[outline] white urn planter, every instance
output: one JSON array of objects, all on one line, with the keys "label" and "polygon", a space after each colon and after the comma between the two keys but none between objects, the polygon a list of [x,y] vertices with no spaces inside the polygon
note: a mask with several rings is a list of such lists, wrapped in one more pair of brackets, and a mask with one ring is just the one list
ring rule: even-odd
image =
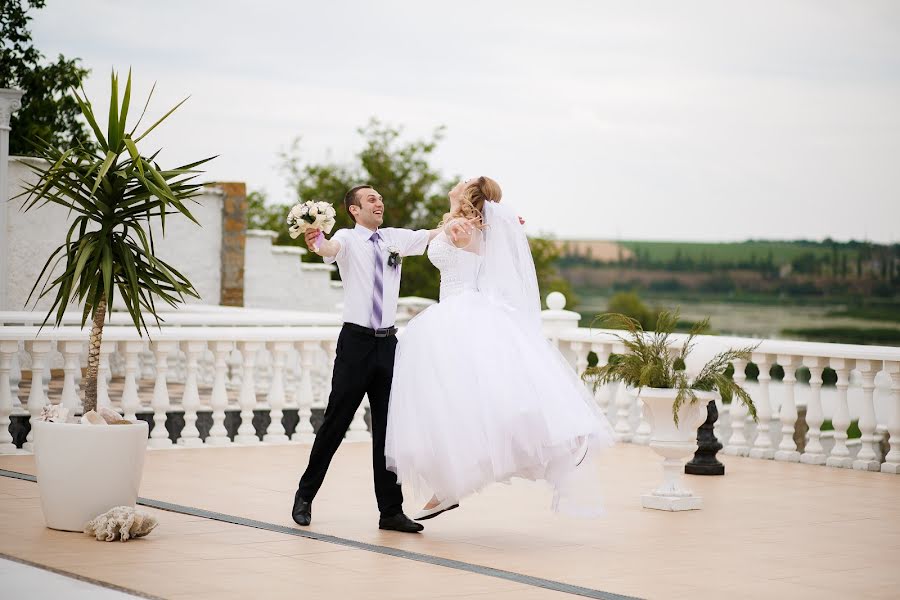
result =
[{"label": "white urn planter", "polygon": [[47,528],[81,532],[88,521],[116,506],[135,506],[141,481],[148,435],[148,424],[142,421],[132,424],[110,425],[86,425],[35,421],[32,426],[34,430],[34,450],[41,503]]},{"label": "white urn planter", "polygon": [[683,480],[683,471],[685,462],[697,449],[697,429],[706,419],[706,407],[709,400],[715,397],[715,392],[695,392],[699,400],[695,403],[685,402],[678,412],[679,421],[676,426],[673,417],[673,404],[677,395],[677,389],[641,388],[639,397],[644,407],[644,415],[651,427],[649,445],[656,453],[663,457],[663,483],[649,494],[642,495],[642,506],[646,508],[670,511],[694,510],[702,508],[702,499],[685,486]]}]

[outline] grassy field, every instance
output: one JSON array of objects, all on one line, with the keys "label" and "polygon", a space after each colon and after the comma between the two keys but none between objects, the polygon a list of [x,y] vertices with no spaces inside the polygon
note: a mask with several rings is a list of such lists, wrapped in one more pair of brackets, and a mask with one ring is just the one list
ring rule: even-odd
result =
[{"label": "grassy field", "polygon": [[[678,253],[685,259],[690,258],[697,261],[707,257],[717,262],[735,262],[750,261],[754,256],[757,261],[762,261],[771,253],[774,264],[786,264],[803,254],[812,253],[817,257],[831,257],[832,249],[828,246],[813,244],[808,245],[799,243],[774,241],[753,241],[722,243],[620,241],[621,245],[633,251],[640,251],[641,255],[654,262],[669,261],[675,258]],[[847,253],[848,261],[856,258],[856,250],[839,246],[838,254]]]}]

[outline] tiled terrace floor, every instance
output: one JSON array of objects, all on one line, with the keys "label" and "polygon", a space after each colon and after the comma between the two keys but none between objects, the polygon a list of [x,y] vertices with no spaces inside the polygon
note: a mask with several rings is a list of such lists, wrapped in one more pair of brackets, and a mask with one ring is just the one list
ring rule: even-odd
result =
[{"label": "tiled terrace floor", "polygon": [[[346,442],[337,454],[323,488],[315,502],[311,532],[513,572],[527,577],[517,581],[292,535],[151,508],[162,524],[149,537],[129,543],[101,543],[80,534],[51,531],[44,528],[36,484],[0,476],[0,553],[145,594],[164,598],[468,598],[528,599],[576,597],[528,583],[527,575],[613,594],[663,599],[742,598],[900,598],[900,479],[896,476],[728,457],[726,477],[688,477],[690,485],[705,498],[704,510],[670,514],[640,508],[640,495],[653,487],[661,473],[655,456],[649,448],[622,444],[605,455],[600,474],[607,486],[608,517],[588,521],[571,519],[549,513],[550,492],[543,486],[527,482],[496,486],[463,502],[462,508],[427,522],[423,535],[379,531],[371,481],[370,444]],[[295,484],[308,456],[308,445],[159,450],[148,453],[141,495],[148,498],[295,528],[289,514]],[[34,474],[32,456],[2,456],[0,469]]]}]

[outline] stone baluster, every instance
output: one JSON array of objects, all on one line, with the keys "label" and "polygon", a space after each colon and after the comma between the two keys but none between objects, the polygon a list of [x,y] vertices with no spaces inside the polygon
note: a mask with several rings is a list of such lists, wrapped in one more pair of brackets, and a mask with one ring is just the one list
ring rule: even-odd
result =
[{"label": "stone baluster", "polygon": [[154,414],[153,418],[154,424],[147,447],[156,448],[168,447],[173,444],[166,427],[167,413],[170,407],[170,400],[167,377],[168,371],[168,360],[170,355],[177,351],[177,341],[153,341],[152,346],[152,351],[155,358],[155,381],[151,405]]},{"label": "stone baluster", "polygon": [[821,427],[824,421],[824,416],[821,397],[822,375],[826,359],[818,357],[803,357],[803,365],[810,370],[810,397],[807,409],[806,420],[809,428],[808,439],[800,459],[802,463],[820,465],[825,464],[826,458],[821,442]]},{"label": "stone baluster", "polygon": [[109,385],[112,375],[110,367],[110,355],[116,351],[117,347],[117,342],[102,339],[100,349],[97,382],[97,407],[111,407],[111,402],[109,394]]},{"label": "stone baluster", "polygon": [[128,341],[122,342],[122,345],[125,357],[124,362],[124,386],[122,395],[121,404],[125,419],[132,421],[136,420],[136,413],[141,409],[138,388],[139,362],[139,354],[143,351],[144,343],[141,339],[136,341]]},{"label": "stone baluster", "polygon": [[828,365],[835,370],[837,377],[836,385],[837,393],[837,400],[832,421],[834,432],[834,445],[826,461],[827,466],[843,468],[851,468],[853,463],[847,444],[847,431],[851,422],[849,414],[848,393],[850,371],[854,368],[855,361],[841,358],[831,358]]},{"label": "stone baluster", "polygon": [[214,357],[214,374],[210,402],[212,410],[212,425],[205,443],[210,446],[222,446],[232,444],[225,426],[226,410],[228,404],[227,389],[227,383],[228,360],[234,348],[234,343],[230,341],[212,341],[211,346]]},{"label": "stone baluster", "polygon": [[227,361],[229,376],[227,383],[227,387],[230,389],[240,390],[242,386],[242,365],[240,353],[238,351],[234,351],[228,355]]},{"label": "stone baluster", "polygon": [[178,440],[178,444],[189,447],[195,447],[203,444],[196,426],[197,412],[200,407],[200,401],[198,383],[199,367],[198,362],[200,357],[206,350],[207,345],[206,341],[186,341],[181,343],[182,349],[185,355],[186,374],[181,403],[184,414],[185,425]]},{"label": "stone baluster", "polygon": [[753,353],[752,360],[759,368],[758,383],[758,395],[753,401],[757,408],[757,415],[758,419],[757,432],[753,445],[749,452],[751,458],[774,459],[774,450],[772,446],[771,431],[773,420],[773,411],[770,399],[770,383],[771,379],[770,370],[773,360],[772,355],[761,353]]},{"label": "stone baluster", "polygon": [[155,362],[155,358],[152,352],[149,348],[145,348],[139,355],[139,363],[140,379],[149,381],[155,379],[155,373],[154,368]]},{"label": "stone baluster", "polygon": [[84,341],[65,341],[58,344],[64,359],[64,381],[60,404],[69,410],[69,415],[73,416],[83,411],[79,386],[81,366],[81,356],[85,346]]},{"label": "stone baluster", "polygon": [[[42,380],[49,354],[52,350],[53,342],[45,340],[27,340],[24,347],[31,357],[31,371],[32,379],[27,404],[27,409],[31,416],[31,423],[35,421],[48,401],[42,384]],[[24,447],[26,451],[33,451],[33,429],[28,433]]]},{"label": "stone baluster", "polygon": [[858,425],[861,433],[861,447],[851,467],[857,470],[879,471],[881,464],[875,451],[875,435],[877,424],[875,418],[874,402],[875,376],[881,367],[882,361],[856,360],[856,369],[860,372],[863,392],[861,412]]},{"label": "stone baluster", "polygon": [[0,454],[16,453],[17,449],[10,432],[11,415],[13,408],[13,398],[10,380],[10,373],[13,361],[18,351],[18,341],[12,340],[0,341]]},{"label": "stone baluster", "polygon": [[782,426],[781,428],[782,436],[775,455],[775,461],[799,462],[800,456],[794,438],[795,428],[798,417],[796,406],[795,389],[796,377],[795,373],[798,363],[797,357],[790,355],[778,355],[778,362],[784,369],[785,374],[783,379],[784,397],[779,415]]},{"label": "stone baluster", "polygon": [[14,408],[21,405],[19,397],[21,378],[21,368],[18,350],[13,356],[10,371],[10,392]]},{"label": "stone baluster", "polygon": [[628,442],[632,441],[633,433],[630,422],[631,405],[633,394],[631,389],[620,382],[612,384],[613,393],[616,403],[616,411],[615,434],[617,441]]},{"label": "stone baluster", "polygon": [[[600,385],[591,391],[598,406],[603,413],[607,415],[609,408],[609,395],[607,386]],[[604,365],[608,362],[609,354],[609,344],[596,343],[592,345],[591,349],[595,352],[598,358],[598,365]]]},{"label": "stone baluster", "polygon": [[259,444],[260,440],[256,433],[253,421],[255,409],[257,405],[255,378],[255,372],[258,352],[264,346],[264,342],[239,342],[238,346],[241,352],[243,364],[241,377],[242,381],[239,398],[241,423],[235,438],[235,443],[246,444]]},{"label": "stone baluster", "polygon": [[632,443],[643,445],[648,445],[652,434],[652,428],[646,416],[646,407],[638,399],[638,391],[632,388],[627,388],[628,394],[633,398],[632,402],[637,405],[639,413],[639,424],[632,439]]},{"label": "stone baluster", "polygon": [[367,427],[365,420],[365,415],[366,407],[369,406],[369,396],[365,395],[354,415],[353,419],[345,437],[348,441],[367,441],[372,439]]},{"label": "stone baluster", "polygon": [[889,419],[888,428],[890,444],[890,449],[885,457],[885,461],[881,466],[881,471],[885,473],[900,474],[900,362],[885,362],[884,368],[887,374],[891,376],[892,404],[892,408]]},{"label": "stone baluster", "polygon": [[[723,450],[725,454],[733,456],[749,456],[750,445],[744,433],[749,409],[736,397],[732,397],[730,404],[729,414],[731,429],[731,434]],[[732,362],[734,369],[733,380],[738,385],[743,387],[746,381],[746,360],[736,359]]]},{"label": "stone baluster", "polygon": [[269,405],[271,421],[263,440],[267,442],[287,442],[289,438],[285,433],[285,429],[282,422],[285,401],[284,378],[284,373],[287,354],[293,345],[291,342],[271,342],[269,346],[272,358],[272,368],[271,381],[267,397],[267,401]]},{"label": "stone baluster", "polygon": [[588,366],[587,353],[589,346],[581,342],[574,341],[569,344],[574,358],[574,368],[579,378]]},{"label": "stone baluster", "polygon": [[315,436],[311,421],[311,412],[313,400],[312,393],[312,366],[314,362],[316,353],[320,343],[312,341],[299,342],[301,357],[301,368],[300,381],[297,391],[297,401],[299,408],[299,422],[292,440],[304,443],[314,442]]}]

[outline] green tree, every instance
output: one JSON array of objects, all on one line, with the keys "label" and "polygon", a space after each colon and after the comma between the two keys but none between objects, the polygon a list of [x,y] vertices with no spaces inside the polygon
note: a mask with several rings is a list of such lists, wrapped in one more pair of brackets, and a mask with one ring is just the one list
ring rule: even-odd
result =
[{"label": "green tree", "polygon": [[36,142],[48,142],[57,146],[70,146],[91,143],[85,124],[80,117],[81,111],[74,96],[68,93],[70,89],[79,87],[89,71],[79,66],[79,59],[67,59],[60,54],[55,62],[45,63],[43,55],[33,46],[28,24],[31,17],[26,13],[30,9],[42,9],[46,0],[3,0],[0,4],[0,88],[17,88],[23,91],[22,106],[11,117],[10,154],[33,155]]},{"label": "green tree", "polygon": [[[385,199],[385,224],[392,227],[417,228],[434,228],[449,209],[447,193],[454,183],[454,179],[446,179],[429,161],[444,135],[444,127],[438,127],[428,137],[411,141],[404,139],[402,129],[371,118],[368,124],[357,130],[364,140],[364,146],[351,163],[330,162],[319,164],[306,163],[302,158],[299,138],[282,157],[283,169],[299,200],[322,200],[333,203],[338,210],[336,229],[354,226],[342,205],[343,195],[353,186],[365,183],[373,186]],[[542,297],[551,291],[560,291],[567,296],[569,308],[575,305],[576,299],[567,281],[561,277],[555,264],[561,253],[554,242],[540,238],[530,239]],[[437,298],[439,293],[439,274],[426,257],[405,257],[401,285],[401,295]],[[256,193],[247,197],[250,203],[249,226],[253,228],[273,228],[279,235],[276,244],[298,243],[289,239],[284,221],[289,204],[267,204],[263,195]],[[320,260],[308,253],[303,260]]]}]

